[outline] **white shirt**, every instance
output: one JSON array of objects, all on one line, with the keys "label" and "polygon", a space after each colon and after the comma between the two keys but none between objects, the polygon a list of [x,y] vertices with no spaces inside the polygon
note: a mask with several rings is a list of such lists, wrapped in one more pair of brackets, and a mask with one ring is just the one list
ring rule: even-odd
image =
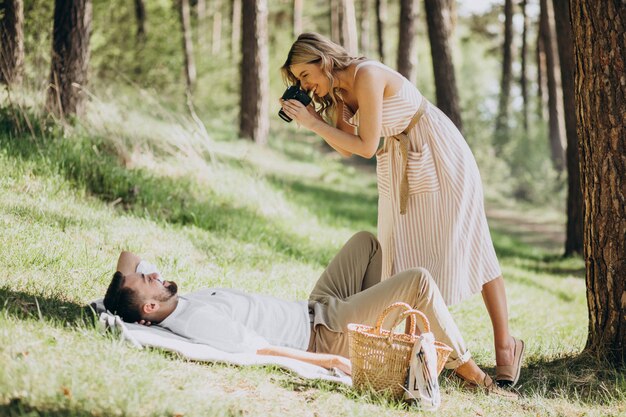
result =
[{"label": "white shirt", "polygon": [[[194,342],[206,344],[223,351],[235,353],[255,353],[258,349],[272,345],[283,346],[304,350],[308,347],[310,335],[310,322],[307,301],[286,301],[270,296],[245,293],[239,290],[220,288],[209,288],[180,296],[175,310],[158,325]],[[137,267],[137,272],[142,273],[157,272],[155,266],[143,261]]]}]

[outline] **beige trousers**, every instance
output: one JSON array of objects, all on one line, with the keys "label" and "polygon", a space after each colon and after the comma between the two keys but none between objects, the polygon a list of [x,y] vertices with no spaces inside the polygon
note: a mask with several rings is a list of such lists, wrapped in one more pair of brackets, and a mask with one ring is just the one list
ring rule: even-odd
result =
[{"label": "beige trousers", "polygon": [[[359,232],[348,241],[323,272],[311,293],[309,300],[310,309],[314,312],[314,321],[309,350],[322,353],[334,353],[348,358],[349,353],[347,324],[356,323],[374,326],[378,317],[385,308],[395,302],[402,301],[423,312],[429,319],[431,330],[436,340],[445,343],[453,349],[445,368],[453,369],[468,361],[471,355],[429,272],[422,268],[410,269],[381,282],[382,252],[379,243],[371,233]],[[383,327],[392,325],[398,315],[390,313]]]}]

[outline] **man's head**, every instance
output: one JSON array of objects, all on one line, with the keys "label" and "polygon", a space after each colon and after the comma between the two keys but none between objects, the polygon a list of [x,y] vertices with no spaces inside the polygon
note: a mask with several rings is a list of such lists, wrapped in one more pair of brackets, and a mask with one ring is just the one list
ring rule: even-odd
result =
[{"label": "man's head", "polygon": [[126,322],[136,322],[142,320],[150,321],[156,323],[161,321],[170,314],[177,302],[177,284],[172,281],[161,281],[158,273],[149,274],[135,273],[124,275],[118,270],[114,275],[105,295],[104,302],[106,309],[118,315]]}]

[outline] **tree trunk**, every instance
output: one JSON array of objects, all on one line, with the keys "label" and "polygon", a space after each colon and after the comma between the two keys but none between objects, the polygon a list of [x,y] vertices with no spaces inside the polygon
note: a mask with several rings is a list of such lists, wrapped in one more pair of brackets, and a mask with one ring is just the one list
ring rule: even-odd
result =
[{"label": "tree trunk", "polygon": [[221,8],[222,4],[221,0],[213,0],[213,15],[212,38],[212,48],[211,50],[213,55],[219,54],[221,50],[221,41],[222,21],[222,17]]},{"label": "tree trunk", "polygon": [[444,7],[440,0],[425,0],[425,6],[434,72],[437,101],[437,106],[451,119],[458,129],[462,131],[462,121],[459,106],[458,94],[451,52],[448,43],[448,28],[444,17],[442,8]]},{"label": "tree trunk", "polygon": [[559,173],[563,171],[565,163],[565,147],[563,138],[564,126],[559,63],[555,39],[556,37],[554,26],[554,14],[551,1],[545,0],[540,0],[541,14],[540,18],[541,22],[541,30],[546,56],[547,82],[548,88],[549,128],[549,138],[552,162],[555,168]]},{"label": "tree trunk", "polygon": [[416,82],[417,53],[415,40],[418,9],[418,5],[417,0],[400,0],[399,42],[398,46],[397,67],[398,71],[413,83]]},{"label": "tree trunk", "polygon": [[580,186],[579,148],[576,127],[576,117],[574,67],[574,53],[569,6],[568,0],[553,0],[555,15],[556,30],[560,62],[563,96],[565,122],[567,141],[566,157],[568,178],[567,217],[565,252],[566,256],[583,253],[583,223],[582,194]]},{"label": "tree trunk", "polygon": [[302,21],[303,13],[303,0],[293,0],[293,35],[294,39],[298,37],[302,32],[304,30],[302,29],[303,25]]},{"label": "tree trunk", "polygon": [[243,0],[241,84],[241,103],[240,136],[254,140],[257,144],[266,144],[269,132],[269,120],[268,116],[269,100],[269,65],[267,21],[268,15],[267,0]]},{"label": "tree trunk", "polygon": [[89,45],[92,16],[92,5],[91,0],[55,0],[50,85],[47,96],[47,104],[50,111],[60,117],[70,114],[82,115],[84,111],[85,100],[81,90],[88,82]]},{"label": "tree trunk", "polygon": [[146,12],[145,5],[143,0],[135,0],[135,14],[137,22],[137,29],[136,36],[137,44],[141,46],[145,43],[146,35]]},{"label": "tree trunk", "polygon": [[17,85],[21,83],[23,70],[24,56],[24,35],[23,31],[24,15],[23,0],[4,0],[0,9],[0,83],[8,85]]},{"label": "tree trunk", "polygon": [[356,19],[354,0],[341,0],[340,3],[342,9],[341,16],[341,22],[342,44],[351,56],[356,56],[358,53],[358,41]]},{"label": "tree trunk", "polygon": [[359,48],[360,54],[366,56],[370,54],[370,19],[369,15],[370,11],[370,0],[362,0],[360,3],[361,7],[359,15],[359,25],[360,31],[359,44]]},{"label": "tree trunk", "polygon": [[500,152],[509,139],[510,94],[512,74],[512,59],[513,37],[513,0],[505,0],[504,9],[505,20],[504,25],[503,55],[502,64],[501,85],[498,114],[496,119],[495,128],[495,149]]},{"label": "tree trunk", "polygon": [[385,26],[387,19],[387,0],[376,0],[376,19],[377,41],[377,45],[379,58],[381,62],[385,63],[385,55],[384,32]]},{"label": "tree trunk", "polygon": [[241,0],[232,0],[232,21],[231,44],[231,57],[233,62],[237,62],[240,58],[241,33],[242,11],[242,7]]},{"label": "tree trunk", "polygon": [[547,73],[546,56],[541,26],[541,19],[540,17],[537,33],[536,59],[537,69],[537,85],[538,89],[537,98],[537,108],[536,112],[538,117],[542,120],[546,120],[548,116],[547,111],[547,104],[548,100],[547,95]]},{"label": "tree trunk", "polygon": [[526,8],[527,0],[521,0],[520,4],[522,15],[522,43],[520,57],[521,62],[520,75],[520,85],[522,100],[522,115],[524,132],[528,134],[529,127],[528,116],[528,97],[527,74],[527,47],[528,18]]},{"label": "tree trunk", "polygon": [[330,0],[329,3],[330,20],[331,36],[331,40],[337,44],[341,44],[341,13],[340,0]]},{"label": "tree trunk", "polygon": [[626,160],[626,124],[624,120],[626,113],[626,85],[623,80],[626,72],[626,43],[623,38],[626,31],[626,8],[621,0],[609,0],[601,2],[589,0],[571,0],[571,15],[574,43],[576,76],[575,83],[578,133],[581,147],[581,178],[584,206],[584,254],[586,265],[587,298],[589,310],[589,331],[586,348],[594,353],[607,358],[615,365],[624,365],[626,358]]},{"label": "tree trunk", "polygon": [[193,56],[193,45],[191,37],[190,11],[189,6],[189,0],[179,0],[179,13],[181,21],[182,33],[182,40],[184,56],[184,66],[186,81],[186,87],[188,92],[191,92],[195,83],[196,75],[196,71]]},{"label": "tree trunk", "polygon": [[197,0],[196,8],[197,12],[197,44],[200,51],[204,50],[204,46],[206,43],[206,37],[207,27],[206,23],[207,13],[207,5],[206,0]]}]

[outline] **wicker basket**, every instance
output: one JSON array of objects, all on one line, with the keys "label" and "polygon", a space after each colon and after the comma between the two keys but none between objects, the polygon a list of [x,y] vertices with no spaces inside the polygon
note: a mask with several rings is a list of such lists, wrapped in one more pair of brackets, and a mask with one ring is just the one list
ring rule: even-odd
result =
[{"label": "wicker basket", "polygon": [[[413,309],[407,304],[400,301],[387,307],[379,317],[374,327],[352,323],[348,325],[353,384],[355,388],[361,391],[368,390],[398,399],[402,398],[410,361],[410,357],[416,337],[416,324],[415,317],[421,318],[424,332],[430,332],[430,327],[428,319],[422,312]],[[437,372],[440,373],[452,349],[441,342],[435,342],[437,354]],[[404,310],[389,331],[382,329],[382,325],[388,314],[399,308]],[[392,330],[405,319],[409,320],[405,333],[396,333]]]}]

